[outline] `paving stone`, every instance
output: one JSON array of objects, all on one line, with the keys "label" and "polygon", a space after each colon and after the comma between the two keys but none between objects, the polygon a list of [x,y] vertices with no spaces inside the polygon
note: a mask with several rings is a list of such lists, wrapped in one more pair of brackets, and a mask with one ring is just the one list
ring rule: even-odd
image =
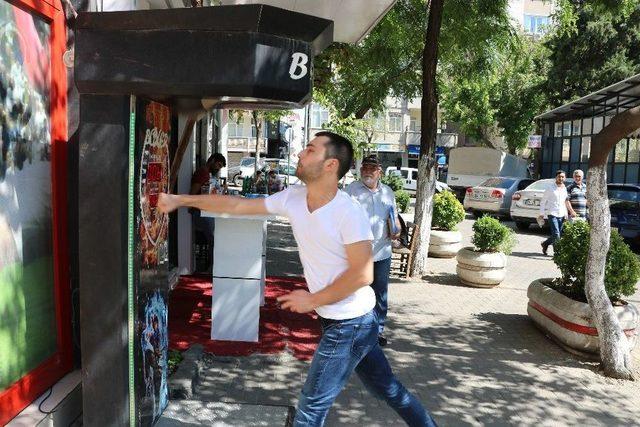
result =
[{"label": "paving stone", "polygon": [[[566,352],[542,334],[528,318],[526,289],[532,280],[542,277],[556,277],[560,274],[550,258],[540,255],[540,244],[547,236],[533,229],[525,233],[518,232],[518,243],[508,261],[507,277],[501,285],[492,289],[477,289],[461,286],[455,273],[456,259],[429,259],[429,274],[421,281],[391,281],[389,292],[389,315],[386,333],[392,342],[384,350],[395,372],[407,388],[420,397],[441,426],[491,425],[638,425],[640,417],[640,383],[607,379],[597,371],[597,364],[583,360]],[[249,401],[260,404],[270,403],[295,406],[310,363],[297,360],[288,352],[277,355],[254,355],[237,358],[204,357],[201,382],[194,395],[201,399],[242,404]],[[393,426],[403,424],[397,414],[384,404],[368,395],[355,376],[338,398],[327,419],[328,426]],[[269,225],[267,274],[287,276],[302,274],[290,229],[284,221]],[[460,226],[464,244],[470,244],[472,220],[466,219]],[[640,348],[636,348],[632,354],[636,364],[640,365]],[[628,299],[640,306],[640,292]]]}]

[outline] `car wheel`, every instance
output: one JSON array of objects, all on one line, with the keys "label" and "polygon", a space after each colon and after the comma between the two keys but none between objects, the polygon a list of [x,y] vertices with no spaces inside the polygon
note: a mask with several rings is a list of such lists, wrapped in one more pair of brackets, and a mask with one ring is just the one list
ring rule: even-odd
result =
[{"label": "car wheel", "polygon": [[519,221],[515,221],[515,226],[516,224],[517,229],[524,231],[524,230],[528,230],[530,225],[528,222]]},{"label": "car wheel", "polygon": [[236,174],[233,178],[233,184],[236,186],[242,186],[243,180],[242,174]]}]

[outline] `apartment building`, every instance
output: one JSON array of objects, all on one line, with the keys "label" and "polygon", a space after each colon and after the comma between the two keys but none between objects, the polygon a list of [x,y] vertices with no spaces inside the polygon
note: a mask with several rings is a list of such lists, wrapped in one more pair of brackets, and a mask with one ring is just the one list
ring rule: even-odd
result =
[{"label": "apartment building", "polygon": [[551,24],[551,17],[554,7],[554,0],[511,0],[509,3],[509,13],[515,25],[522,29],[525,33],[535,37],[543,36],[548,30]]}]

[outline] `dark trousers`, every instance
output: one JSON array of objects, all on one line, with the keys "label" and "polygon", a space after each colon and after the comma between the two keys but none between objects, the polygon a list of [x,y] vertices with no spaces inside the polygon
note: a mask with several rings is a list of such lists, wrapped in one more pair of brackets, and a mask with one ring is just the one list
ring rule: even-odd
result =
[{"label": "dark trousers", "polygon": [[389,258],[375,262],[374,263],[374,278],[372,284],[370,285],[374,291],[376,298],[376,304],[374,309],[377,315],[379,323],[379,334],[382,334],[387,316],[388,304],[387,300],[389,276],[391,263],[391,256]]},{"label": "dark trousers", "polygon": [[[552,215],[548,215],[548,221],[550,226],[551,236],[545,240],[543,244],[546,246],[548,245],[552,245],[561,237],[563,227],[564,217],[557,217]],[[555,245],[554,250],[555,252]]]}]

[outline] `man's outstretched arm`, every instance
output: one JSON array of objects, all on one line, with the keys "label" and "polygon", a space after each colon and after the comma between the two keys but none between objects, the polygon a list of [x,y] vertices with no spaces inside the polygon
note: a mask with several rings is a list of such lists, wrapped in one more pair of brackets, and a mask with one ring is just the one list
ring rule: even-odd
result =
[{"label": "man's outstretched arm", "polygon": [[211,194],[197,195],[175,195],[160,193],[157,206],[160,211],[164,213],[168,213],[182,207],[191,207],[210,212],[217,213],[224,213],[234,215],[265,215],[269,213],[266,208],[265,199],[247,199],[235,196],[228,196]]}]

